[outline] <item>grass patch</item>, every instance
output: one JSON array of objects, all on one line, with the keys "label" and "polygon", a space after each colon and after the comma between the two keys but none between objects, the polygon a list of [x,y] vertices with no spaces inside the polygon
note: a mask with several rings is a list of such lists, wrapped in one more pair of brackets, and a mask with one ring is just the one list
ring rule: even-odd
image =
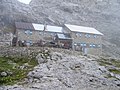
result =
[{"label": "grass patch", "polygon": [[99,64],[102,66],[110,66],[110,65],[114,66],[118,68],[120,68],[120,60],[112,59],[106,59],[102,58],[98,60]]},{"label": "grass patch", "polygon": [[108,61],[104,60],[99,60],[99,63],[101,66],[112,65],[112,63]]},{"label": "grass patch", "polygon": [[[33,69],[33,66],[34,68],[37,64],[38,65],[37,59],[36,61],[35,58],[30,58],[26,56],[22,57],[0,57],[0,74],[3,72],[6,72],[7,74],[7,76],[4,76],[0,75],[0,81],[0,85],[12,85],[22,80],[27,77],[28,72]],[[24,67],[23,69],[21,68],[23,65]]]},{"label": "grass patch", "polygon": [[120,68],[120,60],[111,59],[111,63],[116,67]]},{"label": "grass patch", "polygon": [[107,78],[116,78],[114,77],[109,74],[108,74],[104,77]]},{"label": "grass patch", "polygon": [[115,74],[120,74],[120,70],[114,69],[109,69],[109,71]]}]

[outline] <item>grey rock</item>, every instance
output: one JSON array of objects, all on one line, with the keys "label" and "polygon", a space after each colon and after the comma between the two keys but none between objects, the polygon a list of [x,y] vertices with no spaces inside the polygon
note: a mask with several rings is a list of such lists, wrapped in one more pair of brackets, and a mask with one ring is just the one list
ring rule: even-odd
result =
[{"label": "grey rock", "polygon": [[100,66],[99,69],[100,70],[103,72],[107,72],[107,70],[104,66]]},{"label": "grey rock", "polygon": [[89,26],[93,27],[102,32],[105,34],[103,41],[103,54],[114,57],[120,57],[120,50],[119,31],[119,27],[120,27],[119,23],[120,15],[119,17],[120,12],[119,10],[120,6],[120,2],[117,0],[92,0],[51,0],[53,1],[47,0],[32,0],[30,4],[31,5],[26,5],[22,3],[21,3],[17,0],[1,0],[0,3],[0,7],[1,9],[0,14],[0,18],[1,24],[0,22],[0,27],[4,29],[4,27],[10,26],[11,27],[7,29],[11,29],[12,33],[14,30],[12,27],[14,26],[14,21],[34,22],[39,23],[43,23],[43,25],[46,20],[47,24],[54,25],[62,25],[65,23],[76,24],[78,25]]},{"label": "grey rock", "polygon": [[1,76],[3,77],[7,77],[5,76],[9,75],[5,72],[1,72]]},{"label": "grey rock", "polygon": [[55,61],[63,59],[62,58],[62,54],[57,52],[53,52],[55,53],[52,53],[51,59]]},{"label": "grey rock", "polygon": [[20,66],[19,68],[23,70],[24,68],[25,70],[25,66]]},{"label": "grey rock", "polygon": [[116,74],[115,77],[120,80],[120,75]]},{"label": "grey rock", "polygon": [[114,77],[115,75],[112,73],[110,73],[110,76]]},{"label": "grey rock", "polygon": [[30,77],[39,79],[43,77],[43,75],[38,72],[31,72],[27,75]]},{"label": "grey rock", "polygon": [[[61,55],[60,52],[52,52],[51,56],[52,55],[55,56],[57,60],[48,60],[48,62],[46,63],[39,63],[39,65],[35,67],[34,67],[33,71],[30,71],[26,80],[27,82],[23,87],[18,85],[19,86],[5,86],[5,90],[42,90],[119,90],[119,82],[120,80],[114,81],[117,79],[113,78],[114,79],[106,78],[103,76],[108,75],[107,70],[105,67],[100,66],[97,62],[97,60],[87,57],[79,55],[74,56],[74,55],[66,53],[65,49],[64,51],[63,49]],[[38,59],[42,57],[37,57]],[[63,55],[64,53],[64,57]],[[60,59],[61,58],[63,59]]]},{"label": "grey rock", "polygon": [[47,59],[41,57],[43,56],[40,54],[38,54],[36,58],[37,59],[39,64],[44,63],[48,62],[47,61]]},{"label": "grey rock", "polygon": [[27,63],[24,64],[25,67],[29,67],[30,65]]},{"label": "grey rock", "polygon": [[11,71],[7,71],[5,72],[9,75],[13,75],[13,72]]},{"label": "grey rock", "polygon": [[120,81],[118,80],[114,80],[114,83],[118,86],[120,87]]},{"label": "grey rock", "polygon": [[34,85],[30,87],[33,89],[41,89],[41,86],[37,85]]}]

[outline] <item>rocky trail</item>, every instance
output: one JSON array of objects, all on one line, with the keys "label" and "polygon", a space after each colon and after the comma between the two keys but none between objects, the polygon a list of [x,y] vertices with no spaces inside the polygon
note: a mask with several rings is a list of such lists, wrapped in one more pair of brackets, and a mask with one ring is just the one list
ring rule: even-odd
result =
[{"label": "rocky trail", "polygon": [[40,53],[36,58],[38,61],[39,65],[35,67],[33,71],[29,72],[27,77],[21,85],[8,86],[4,86],[0,87],[0,90],[120,90],[120,83],[119,79],[115,78],[110,78],[106,77],[111,73],[103,66],[100,66],[97,61],[98,59],[98,57],[92,56],[83,56],[79,53],[71,52],[70,53],[62,52],[60,54],[59,50],[58,52],[54,51],[48,52],[47,49],[44,53]]}]

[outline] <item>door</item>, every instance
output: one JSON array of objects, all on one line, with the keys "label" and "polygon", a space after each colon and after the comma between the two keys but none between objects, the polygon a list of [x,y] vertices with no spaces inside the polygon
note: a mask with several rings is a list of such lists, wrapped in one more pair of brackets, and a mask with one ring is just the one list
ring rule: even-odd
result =
[{"label": "door", "polygon": [[88,49],[84,47],[82,47],[82,51],[85,55],[86,54],[88,53]]}]

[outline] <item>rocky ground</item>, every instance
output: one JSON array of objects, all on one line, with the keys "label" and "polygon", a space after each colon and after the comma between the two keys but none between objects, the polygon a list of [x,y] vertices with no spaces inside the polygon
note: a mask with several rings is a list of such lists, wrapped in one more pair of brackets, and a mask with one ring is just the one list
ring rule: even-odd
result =
[{"label": "rocky ground", "polygon": [[[42,53],[38,54],[36,58],[38,61],[39,65],[35,67],[33,71],[29,72],[27,77],[22,84],[19,83],[18,85],[10,86],[4,86],[0,87],[0,90],[120,90],[120,77],[114,77],[114,74],[108,71],[108,69],[104,67],[106,66],[102,66],[96,61],[100,58],[99,57],[91,56],[90,55],[86,56],[81,55],[79,52],[69,51],[70,50],[59,51],[55,50],[48,52],[50,51],[46,50]],[[113,78],[108,76],[112,74]]]},{"label": "rocky ground", "polygon": [[120,11],[120,1],[118,0],[51,0],[31,0],[31,3],[28,5],[21,3],[17,0],[0,0],[0,30],[2,30],[6,32],[14,32],[15,28],[15,24],[14,23],[15,21],[22,22],[26,22],[39,23],[43,24],[45,23],[49,25],[54,25],[63,26],[65,23],[78,25],[87,26],[95,28],[104,34],[103,41],[103,52],[109,56],[116,57],[120,58],[120,36],[119,38],[120,32],[119,26],[120,28],[120,15],[119,17]]}]

